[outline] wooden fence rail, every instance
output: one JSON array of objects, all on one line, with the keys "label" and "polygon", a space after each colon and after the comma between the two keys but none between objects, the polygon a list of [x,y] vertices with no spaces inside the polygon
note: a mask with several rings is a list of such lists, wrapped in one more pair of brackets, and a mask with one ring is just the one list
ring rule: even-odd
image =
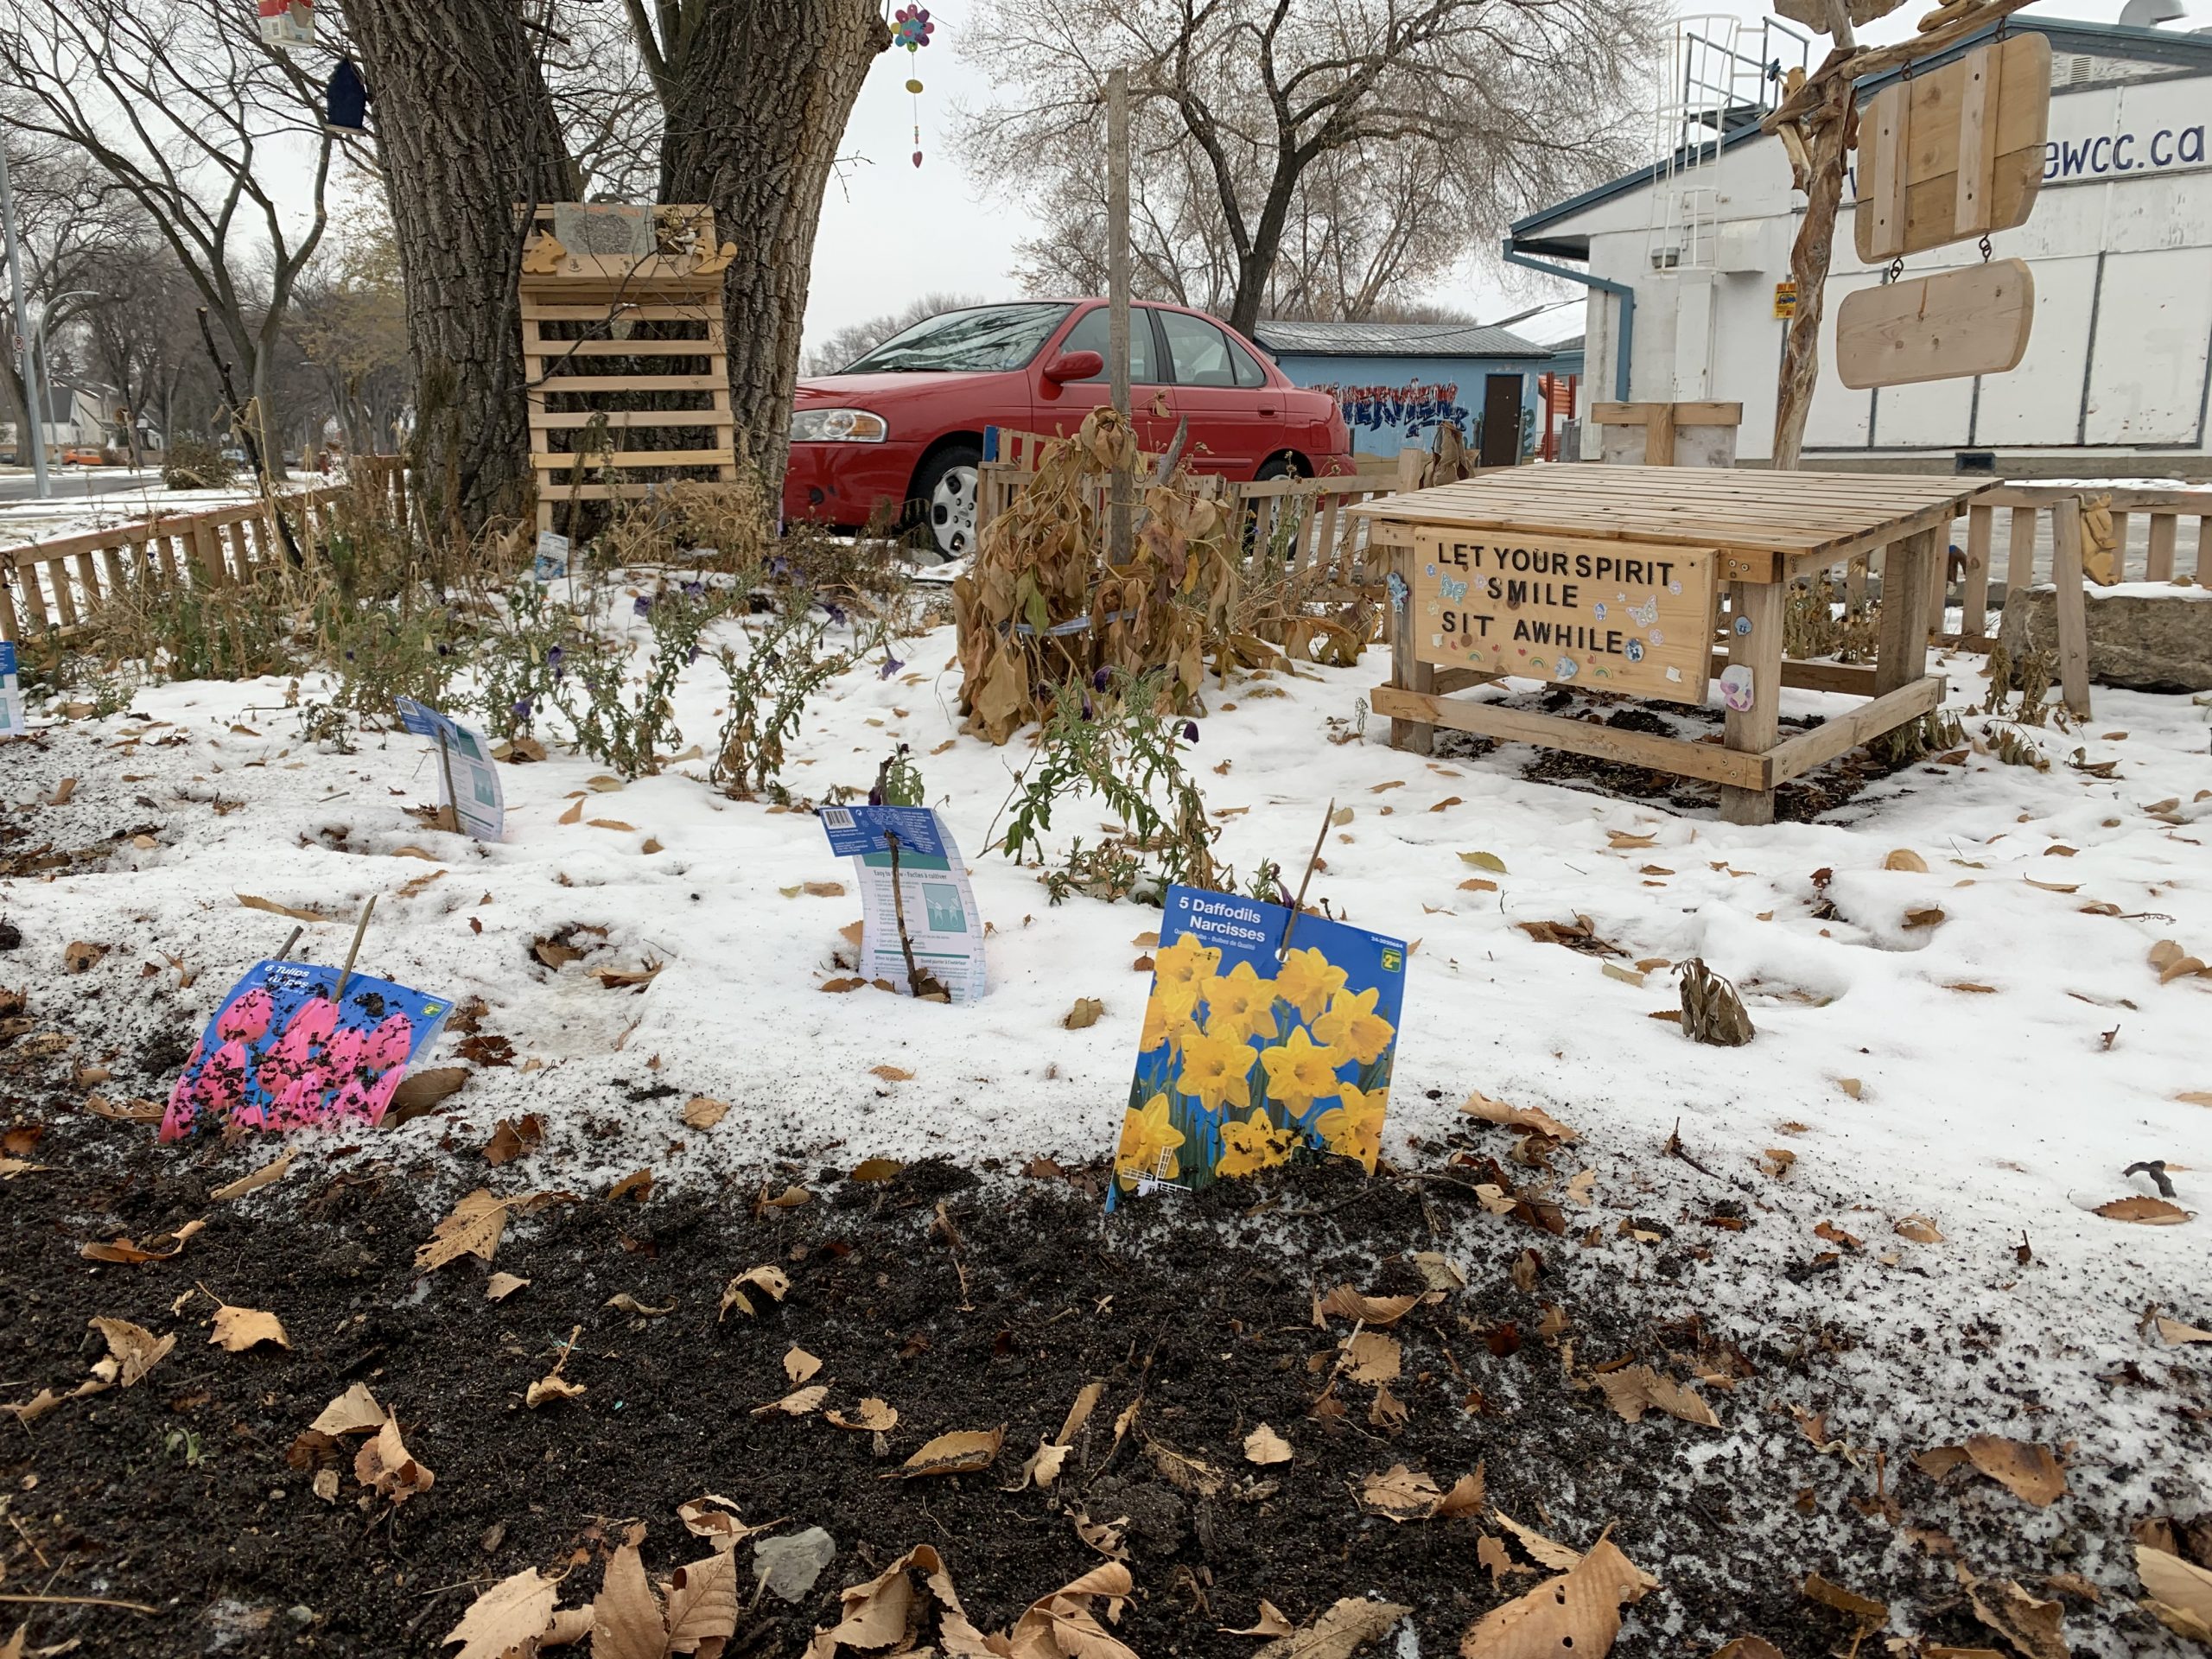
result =
[{"label": "wooden fence rail", "polygon": [[[270,505],[257,500],[185,513],[170,514],[0,550],[0,639],[60,641],[80,632],[101,606],[132,585],[149,581],[215,588],[247,580],[258,569],[283,556]],[[308,547],[327,540],[332,505],[353,486],[323,484],[286,492],[275,497],[274,508],[293,516],[296,536]],[[407,484],[401,462],[394,457],[364,457],[353,462],[353,473],[401,523],[407,508]]]}]

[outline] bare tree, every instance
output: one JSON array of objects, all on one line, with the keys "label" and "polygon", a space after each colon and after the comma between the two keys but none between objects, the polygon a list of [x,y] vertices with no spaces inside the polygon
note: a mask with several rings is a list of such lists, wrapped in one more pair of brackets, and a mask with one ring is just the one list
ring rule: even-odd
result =
[{"label": "bare tree", "polygon": [[835,374],[890,338],[928,317],[944,312],[987,303],[982,296],[970,294],[935,292],[924,295],[894,313],[887,313],[847,326],[828,335],[818,346],[806,354],[804,372],[814,375]]},{"label": "bare tree", "polygon": [[725,311],[732,403],[739,443],[772,482],[781,477],[820,207],[855,100],[874,59],[890,45],[881,0],[624,0],[635,37],[665,116],[659,196],[664,202],[702,202],[715,209],[717,233],[738,248],[726,276]]},{"label": "bare tree", "polygon": [[[322,199],[333,142],[318,117],[316,90],[287,56],[260,43],[253,15],[226,0],[150,0],[130,8],[85,7],[69,0],[23,0],[0,35],[0,71],[23,92],[4,111],[11,125],[80,149],[152,225],[192,281],[267,419],[268,369],[296,282],[319,244],[326,223]],[[272,181],[282,162],[302,175],[298,192],[283,192]],[[266,293],[251,291],[265,259]]]},{"label": "bare tree", "polygon": [[984,0],[963,48],[991,75],[1000,96],[963,117],[969,147],[985,173],[1033,200],[1049,229],[1024,250],[1031,284],[1095,289],[1103,255],[1103,87],[1109,68],[1128,68],[1133,101],[1133,238],[1142,283],[1154,295],[1207,307],[1248,331],[1269,307],[1355,316],[1432,279],[1527,206],[1567,193],[1619,164],[1630,152],[1623,97],[1662,20],[1658,0],[1337,0],[1325,6],[1287,0]]},{"label": "bare tree", "polygon": [[166,435],[179,381],[202,352],[194,313],[198,296],[189,276],[149,226],[143,240],[119,245],[84,263],[77,279],[97,297],[85,305],[81,319],[90,362],[102,378],[116,390],[131,466],[143,464],[138,432],[143,421],[153,418]]},{"label": "bare tree", "polygon": [[[404,291],[395,233],[380,191],[342,194],[333,211],[333,232],[297,289],[289,333],[340,425],[348,451],[357,454],[387,451],[412,388]],[[306,433],[302,448],[315,448],[316,434]]]}]

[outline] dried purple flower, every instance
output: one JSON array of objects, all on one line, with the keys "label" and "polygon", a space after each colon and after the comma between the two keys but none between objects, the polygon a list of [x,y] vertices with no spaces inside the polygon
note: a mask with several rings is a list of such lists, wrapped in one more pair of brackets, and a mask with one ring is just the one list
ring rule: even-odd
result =
[{"label": "dried purple flower", "polygon": [[639,595],[634,600],[633,607],[636,616],[644,617],[649,615],[652,607],[652,598],[646,595]]},{"label": "dried purple flower", "polygon": [[1182,728],[1183,736],[1187,742],[1196,744],[1199,739],[1199,729],[1195,721],[1185,720]]},{"label": "dried purple flower", "polygon": [[1102,693],[1107,690],[1110,677],[1110,669],[1105,666],[1102,666],[1096,670],[1091,678],[1092,687]]},{"label": "dried purple flower", "polygon": [[887,655],[878,674],[880,679],[887,681],[905,666],[905,662]]}]

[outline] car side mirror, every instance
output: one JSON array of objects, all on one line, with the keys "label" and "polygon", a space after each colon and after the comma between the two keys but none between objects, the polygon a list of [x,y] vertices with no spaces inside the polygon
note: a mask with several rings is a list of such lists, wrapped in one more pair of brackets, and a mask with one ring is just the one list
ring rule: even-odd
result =
[{"label": "car side mirror", "polygon": [[1047,364],[1043,371],[1044,379],[1053,385],[1093,380],[1103,378],[1105,364],[1101,354],[1094,351],[1082,350],[1059,355]]}]

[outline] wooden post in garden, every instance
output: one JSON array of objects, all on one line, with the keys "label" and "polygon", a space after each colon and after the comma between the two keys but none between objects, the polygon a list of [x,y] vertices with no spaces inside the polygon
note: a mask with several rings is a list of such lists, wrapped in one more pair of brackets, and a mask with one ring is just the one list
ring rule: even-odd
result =
[{"label": "wooden post in garden", "polygon": [[[1131,420],[1128,101],[1128,72],[1118,67],[1109,73],[1107,92],[1107,136],[1109,187],[1108,222],[1109,283],[1109,394],[1112,406],[1126,423]],[[1111,478],[1109,519],[1109,558],[1116,565],[1128,563],[1132,545],[1133,481],[1127,468],[1117,467]]]}]

